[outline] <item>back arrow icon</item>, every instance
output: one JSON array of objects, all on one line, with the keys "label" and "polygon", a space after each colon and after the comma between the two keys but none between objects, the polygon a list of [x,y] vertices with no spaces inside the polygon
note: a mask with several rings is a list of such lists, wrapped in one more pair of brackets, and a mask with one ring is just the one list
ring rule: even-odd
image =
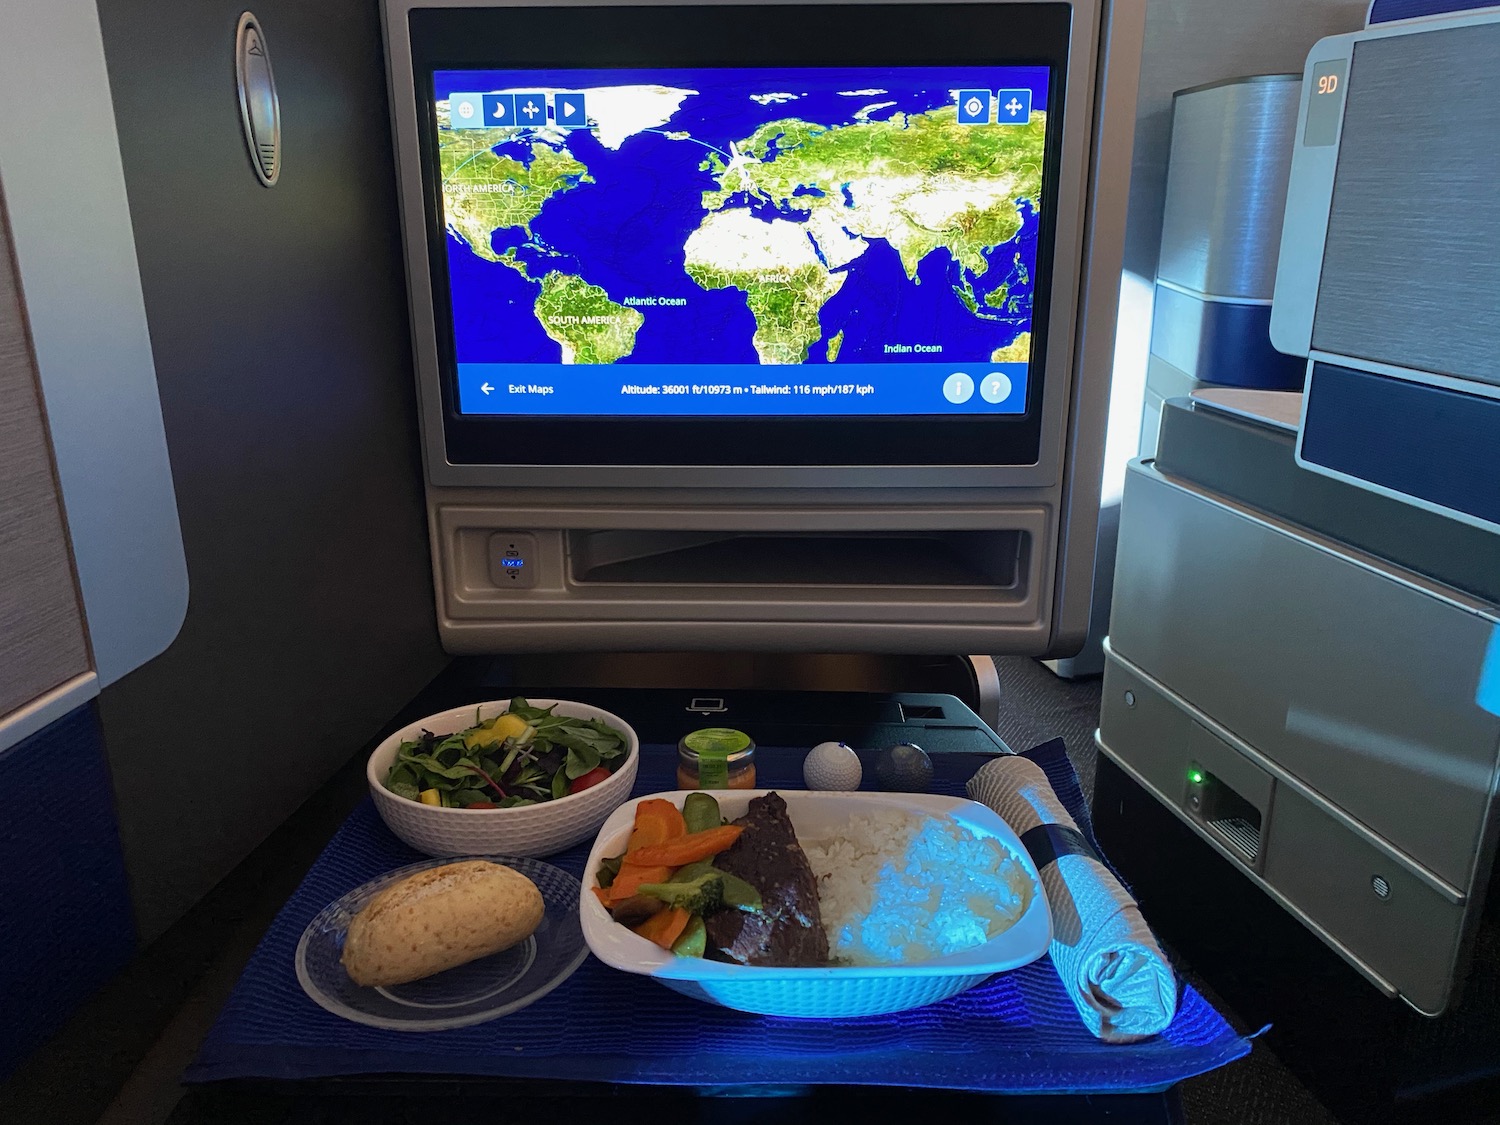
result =
[{"label": "back arrow icon", "polygon": [[494,389],[487,381],[486,383],[481,384],[479,388],[482,392],[488,396]]}]

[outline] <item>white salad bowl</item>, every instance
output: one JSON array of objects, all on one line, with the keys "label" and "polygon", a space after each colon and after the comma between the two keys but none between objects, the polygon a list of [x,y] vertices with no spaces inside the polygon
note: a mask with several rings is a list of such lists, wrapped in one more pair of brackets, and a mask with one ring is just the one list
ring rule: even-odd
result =
[{"label": "white salad bowl", "polygon": [[555,854],[588,838],[630,794],[639,766],[639,741],[636,732],[616,714],[583,703],[545,699],[527,699],[531,705],[542,708],[555,707],[555,715],[603,721],[626,737],[626,758],[609,779],[581,792],[538,804],[504,809],[474,809],[431,806],[399,796],[383,785],[402,742],[414,740],[425,730],[440,735],[455,733],[508,710],[509,700],[472,704],[435,714],[402,728],[383,741],[368,758],[367,779],[376,807],[387,826],[404,842],[429,856],[502,855],[541,857]]},{"label": "white salad bowl", "polygon": [[[672,954],[615,922],[594,893],[600,861],[624,852],[640,798],[619,806],[601,828],[587,862],[580,908],[584,937],[591,951],[605,964],[622,971],[648,976],[683,994],[734,1009],[769,1015],[810,1018],[843,1018],[902,1011],[931,1004],[978,985],[996,973],[1026,965],[1046,953],[1052,936],[1052,921],[1038,871],[1013,830],[989,807],[960,798],[902,793],[848,793],[778,790],[801,843],[830,839],[856,815],[880,808],[893,808],[921,815],[946,815],[979,836],[995,839],[1016,858],[1034,884],[1027,909],[1013,926],[986,943],[966,951],[910,964],[870,967],[775,968],[743,966]],[[731,819],[744,815],[750,800],[769,790],[715,791],[723,815]],[[687,792],[652,794],[681,806]]]}]

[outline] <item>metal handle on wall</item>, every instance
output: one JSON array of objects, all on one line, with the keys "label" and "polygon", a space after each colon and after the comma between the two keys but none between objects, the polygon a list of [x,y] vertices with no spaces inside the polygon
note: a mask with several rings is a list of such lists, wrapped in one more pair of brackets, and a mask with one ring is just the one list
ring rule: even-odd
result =
[{"label": "metal handle on wall", "polygon": [[251,11],[241,13],[237,27],[235,53],[236,77],[242,127],[253,169],[263,186],[272,187],[278,181],[281,165],[281,130],[279,104],[266,40],[257,18]]}]

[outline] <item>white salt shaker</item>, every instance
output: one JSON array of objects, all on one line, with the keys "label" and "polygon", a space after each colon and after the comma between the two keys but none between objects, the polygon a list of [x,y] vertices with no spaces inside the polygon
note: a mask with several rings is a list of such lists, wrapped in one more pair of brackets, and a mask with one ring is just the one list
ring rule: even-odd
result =
[{"label": "white salt shaker", "polygon": [[857,754],[852,748],[841,742],[824,742],[813,748],[804,759],[803,770],[804,781],[808,789],[826,791],[857,791],[862,781],[862,766]]}]

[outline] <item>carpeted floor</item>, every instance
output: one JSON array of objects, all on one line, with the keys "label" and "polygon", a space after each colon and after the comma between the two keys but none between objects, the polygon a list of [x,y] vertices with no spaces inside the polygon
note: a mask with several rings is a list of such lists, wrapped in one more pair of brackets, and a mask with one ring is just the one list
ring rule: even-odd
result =
[{"label": "carpeted floor", "polygon": [[[1015,657],[996,657],[1001,693],[997,732],[1013,749],[1022,750],[1055,737],[1062,737],[1087,795],[1092,798],[1097,754],[1093,736],[1099,721],[1102,681],[1098,676],[1066,682],[1032,659]],[[1237,1063],[1183,1084],[1182,1099],[1188,1125],[1355,1125],[1339,1122],[1260,1040],[1256,1042],[1251,1054]],[[1252,1033],[1216,996],[1209,985],[1190,971],[1185,974],[1243,1033]]]},{"label": "carpeted floor", "polygon": [[1096,676],[1073,681],[1062,680],[1037,661],[1021,657],[996,657],[995,661],[1001,684],[997,733],[1013,749],[1019,752],[1055,737],[1064,737],[1070,758],[1079,774],[1085,796],[1092,797],[1095,773],[1096,752],[1093,735],[1099,723],[1102,678]]}]

